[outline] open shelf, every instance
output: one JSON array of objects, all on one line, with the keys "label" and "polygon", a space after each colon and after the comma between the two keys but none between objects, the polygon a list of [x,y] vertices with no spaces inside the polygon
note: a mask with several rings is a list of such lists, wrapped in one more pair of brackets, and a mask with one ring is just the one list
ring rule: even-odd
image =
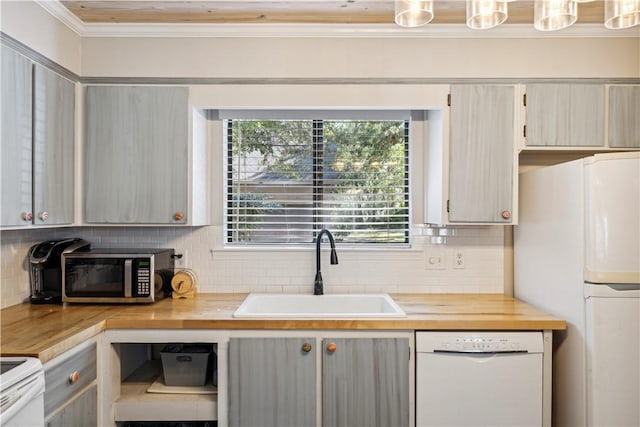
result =
[{"label": "open shelf", "polygon": [[148,393],[147,389],[162,373],[161,360],[150,360],[143,364],[121,383],[120,396],[114,404],[114,415],[115,421],[213,421],[217,420],[217,394]]}]

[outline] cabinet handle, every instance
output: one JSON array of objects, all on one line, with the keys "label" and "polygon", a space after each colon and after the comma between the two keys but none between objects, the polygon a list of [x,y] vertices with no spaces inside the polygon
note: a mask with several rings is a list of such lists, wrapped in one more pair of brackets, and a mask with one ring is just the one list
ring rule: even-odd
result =
[{"label": "cabinet handle", "polygon": [[69,384],[74,384],[78,382],[80,376],[78,371],[75,371],[69,375],[69,379],[68,380]]},{"label": "cabinet handle", "polygon": [[22,220],[27,222],[31,222],[33,218],[33,214],[30,212],[23,212],[21,215]]},{"label": "cabinet handle", "polygon": [[510,219],[511,215],[510,211],[506,210],[502,211],[502,218],[506,220]]},{"label": "cabinet handle", "polygon": [[333,342],[329,342],[331,343],[328,343],[326,348],[329,353],[334,353],[336,351],[337,347],[337,345]]},{"label": "cabinet handle", "polygon": [[44,222],[48,219],[49,215],[48,212],[44,211],[39,214],[39,219]]},{"label": "cabinet handle", "polygon": [[174,220],[179,221],[183,220],[184,216],[183,212],[181,211],[179,211],[174,214]]},{"label": "cabinet handle", "polygon": [[306,353],[309,353],[311,351],[312,347],[313,346],[309,343],[304,343],[302,346],[302,351]]}]

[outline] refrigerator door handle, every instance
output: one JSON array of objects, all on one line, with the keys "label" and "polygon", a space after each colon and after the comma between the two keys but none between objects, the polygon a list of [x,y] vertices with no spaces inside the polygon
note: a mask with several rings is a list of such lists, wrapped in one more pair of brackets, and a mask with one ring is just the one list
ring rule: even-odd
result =
[{"label": "refrigerator door handle", "polygon": [[591,297],[620,298],[640,298],[640,284],[593,284],[586,282],[584,288],[584,298],[587,299]]}]

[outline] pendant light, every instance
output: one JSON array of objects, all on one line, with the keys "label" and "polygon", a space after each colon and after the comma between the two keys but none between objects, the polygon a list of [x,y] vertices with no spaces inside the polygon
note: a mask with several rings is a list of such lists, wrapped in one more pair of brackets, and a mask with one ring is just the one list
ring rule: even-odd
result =
[{"label": "pendant light", "polygon": [[622,29],[640,25],[640,0],[609,0],[605,2],[605,19],[604,24],[606,28],[613,29]]},{"label": "pendant light", "polygon": [[503,23],[508,18],[507,6],[507,2],[494,0],[467,0],[466,5],[466,23],[469,28],[474,29],[487,29],[495,27]]},{"label": "pendant light", "polygon": [[403,27],[416,27],[424,25],[430,22],[434,18],[433,7],[433,0],[395,0],[395,23]]},{"label": "pendant light", "polygon": [[534,7],[534,29],[541,31],[551,31],[560,30],[568,27],[575,23],[577,19],[577,6],[574,0],[535,0]]}]

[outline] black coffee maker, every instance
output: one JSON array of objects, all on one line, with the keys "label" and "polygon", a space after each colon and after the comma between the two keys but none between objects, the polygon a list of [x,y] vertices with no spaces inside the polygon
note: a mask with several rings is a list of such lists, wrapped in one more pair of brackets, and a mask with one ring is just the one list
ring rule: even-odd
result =
[{"label": "black coffee maker", "polygon": [[76,238],[46,241],[35,245],[31,247],[28,253],[28,259],[31,289],[30,302],[34,304],[62,303],[62,274],[61,255],[64,250],[88,251],[90,248],[90,243],[82,239]]}]

